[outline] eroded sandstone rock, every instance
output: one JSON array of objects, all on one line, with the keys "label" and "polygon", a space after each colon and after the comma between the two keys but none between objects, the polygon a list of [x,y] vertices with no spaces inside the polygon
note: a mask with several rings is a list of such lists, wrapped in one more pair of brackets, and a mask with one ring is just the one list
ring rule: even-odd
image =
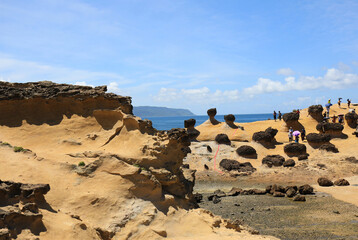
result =
[{"label": "eroded sandstone rock", "polygon": [[331,136],[329,134],[315,133],[309,133],[306,137],[308,143],[314,148],[319,148],[322,144],[329,143],[330,139],[331,141]]},{"label": "eroded sandstone rock", "polygon": [[300,143],[290,143],[284,146],[284,151],[289,157],[298,156],[305,154],[307,154],[306,150],[307,150],[305,145]]},{"label": "eroded sandstone rock", "polygon": [[237,148],[236,153],[240,156],[247,158],[257,159],[257,154],[256,150],[252,147],[247,145],[244,145]]},{"label": "eroded sandstone rock", "polygon": [[323,120],[323,116],[322,111],[323,113],[323,109],[322,105],[313,105],[309,107],[308,110],[309,115],[314,119],[319,122],[322,122]]},{"label": "eroded sandstone rock", "polygon": [[252,140],[261,144],[265,147],[268,148],[273,148],[276,142],[275,137],[278,131],[277,129],[274,129],[270,127],[263,131],[255,132],[252,137]]},{"label": "eroded sandstone rock", "polygon": [[279,155],[268,155],[262,159],[262,164],[266,164],[268,167],[277,166],[282,166],[285,160],[285,158]]}]

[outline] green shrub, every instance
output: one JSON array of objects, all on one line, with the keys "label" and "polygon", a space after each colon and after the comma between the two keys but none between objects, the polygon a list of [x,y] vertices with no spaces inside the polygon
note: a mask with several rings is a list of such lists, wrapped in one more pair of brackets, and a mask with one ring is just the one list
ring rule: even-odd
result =
[{"label": "green shrub", "polygon": [[85,163],[82,161],[78,163],[78,166],[82,167],[85,166]]},{"label": "green shrub", "polygon": [[22,147],[20,147],[14,146],[14,152],[23,152],[27,150]]},{"label": "green shrub", "polygon": [[10,144],[6,142],[2,142],[1,145],[8,146],[12,146]]}]

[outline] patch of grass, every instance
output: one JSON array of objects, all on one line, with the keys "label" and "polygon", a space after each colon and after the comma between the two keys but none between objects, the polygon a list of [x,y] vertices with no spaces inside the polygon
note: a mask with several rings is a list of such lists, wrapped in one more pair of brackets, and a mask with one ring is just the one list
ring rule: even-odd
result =
[{"label": "patch of grass", "polygon": [[22,147],[20,147],[14,146],[13,150],[14,148],[14,152],[24,152],[27,150]]},{"label": "patch of grass", "polygon": [[134,164],[132,165],[141,169],[141,171],[148,171],[148,169],[144,168],[146,167],[141,166],[138,164]]},{"label": "patch of grass", "polygon": [[11,146],[10,144],[6,142],[2,142],[1,145],[8,146],[12,147]]},{"label": "patch of grass", "polygon": [[86,165],[83,161],[82,161],[78,163],[78,166],[82,167]]}]

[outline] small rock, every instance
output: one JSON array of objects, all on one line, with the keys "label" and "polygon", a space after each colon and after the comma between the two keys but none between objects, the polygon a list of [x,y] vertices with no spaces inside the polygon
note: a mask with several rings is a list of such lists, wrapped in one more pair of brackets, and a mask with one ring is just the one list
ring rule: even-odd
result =
[{"label": "small rock", "polygon": [[81,216],[75,215],[71,215],[72,218],[82,221],[80,217]]},{"label": "small rock", "polygon": [[207,151],[211,153],[212,152],[212,148],[209,146],[207,146]]},{"label": "small rock", "polygon": [[214,195],[215,195],[220,198],[222,197],[226,197],[226,193],[220,190],[216,190],[215,192],[214,190]]},{"label": "small rock", "polygon": [[284,193],[280,192],[274,192],[273,195],[273,197],[283,197],[286,195]]},{"label": "small rock", "polygon": [[291,198],[291,197],[295,196],[295,195],[297,191],[293,188],[289,188],[286,192],[286,196]]},{"label": "small rock", "polygon": [[293,201],[306,201],[306,200],[305,196],[300,195],[296,195],[293,199]]},{"label": "small rock", "polygon": [[209,170],[209,167],[205,164],[204,163],[204,168],[207,170]]},{"label": "small rock", "polygon": [[340,212],[336,210],[334,211],[333,212],[333,213],[338,214],[340,214]]},{"label": "small rock", "polygon": [[348,186],[351,184],[345,179],[339,179],[335,181],[334,184],[334,185],[339,186]]},{"label": "small rock", "polygon": [[305,195],[308,194],[312,194],[313,192],[313,187],[309,186],[311,185],[306,184],[301,186],[298,188],[298,189],[300,193],[301,194]]},{"label": "small rock", "polygon": [[320,179],[319,177],[317,181],[319,185],[320,186],[333,186],[333,182],[330,180],[326,178],[322,177],[320,177]]},{"label": "small rock", "polygon": [[240,188],[233,187],[227,194],[227,196],[235,196],[239,195],[242,191],[242,189]]},{"label": "small rock", "polygon": [[291,167],[295,166],[295,161],[292,159],[288,159],[284,161],[283,166],[286,167]]},{"label": "small rock", "polygon": [[235,203],[234,206],[240,206],[240,204]]},{"label": "small rock", "polygon": [[271,209],[270,208],[266,208],[265,211],[271,211]]},{"label": "small rock", "polygon": [[213,203],[216,204],[221,202],[221,199],[215,195],[213,198]]}]

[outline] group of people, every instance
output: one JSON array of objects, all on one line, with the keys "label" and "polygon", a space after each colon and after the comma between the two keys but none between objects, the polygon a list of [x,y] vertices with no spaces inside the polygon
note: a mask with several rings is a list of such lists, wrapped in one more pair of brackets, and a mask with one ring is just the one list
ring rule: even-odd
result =
[{"label": "group of people", "polygon": [[[350,108],[351,100],[349,99],[347,99],[347,104],[349,109]],[[338,101],[338,105],[340,109],[341,107],[341,99],[343,98],[339,98]],[[330,100],[329,101],[330,103]]]},{"label": "group of people", "polygon": [[306,132],[305,128],[303,127],[301,131],[302,132],[295,130],[297,131],[293,131],[292,126],[291,128],[290,126],[288,135],[289,139],[289,142],[293,141],[293,137],[294,138],[296,139],[294,140],[297,144],[299,141],[299,136],[301,136],[302,142],[305,140]]},{"label": "group of people", "polygon": [[282,118],[282,114],[279,110],[277,115],[276,111],[273,112],[273,117],[276,122],[277,117],[278,115],[278,118],[281,122]]}]

